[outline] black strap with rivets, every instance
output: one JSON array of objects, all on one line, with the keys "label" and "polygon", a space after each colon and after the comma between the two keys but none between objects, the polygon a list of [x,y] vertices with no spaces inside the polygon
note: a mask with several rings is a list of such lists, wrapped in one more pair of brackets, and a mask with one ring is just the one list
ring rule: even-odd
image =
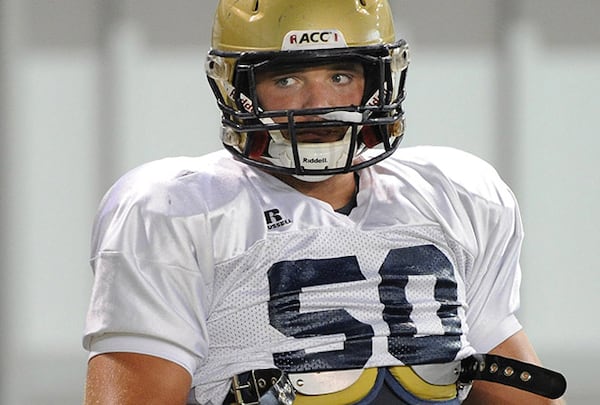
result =
[{"label": "black strap with rivets", "polygon": [[484,354],[476,354],[463,360],[459,380],[464,383],[469,383],[475,380],[483,380],[510,386],[552,399],[558,398],[562,396],[566,390],[566,380],[563,375],[555,371],[528,363],[496,355]]},{"label": "black strap with rivets", "polygon": [[291,383],[286,373],[277,369],[257,369],[234,376],[230,391],[223,404],[256,405],[291,405],[295,397],[295,392]]}]

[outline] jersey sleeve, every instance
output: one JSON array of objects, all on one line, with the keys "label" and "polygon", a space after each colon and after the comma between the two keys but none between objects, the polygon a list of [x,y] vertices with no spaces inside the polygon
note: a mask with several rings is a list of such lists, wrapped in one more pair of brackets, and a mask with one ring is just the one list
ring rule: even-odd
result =
[{"label": "jersey sleeve", "polygon": [[173,184],[176,180],[168,181],[144,180],[153,177],[152,173],[138,174],[125,177],[111,189],[101,204],[93,231],[91,261],[94,277],[91,299],[85,326],[83,345],[92,355],[109,352],[133,352],[152,355],[170,360],[186,368],[192,376],[202,358],[206,356],[208,345],[206,315],[210,301],[211,276],[210,243],[200,246],[192,241],[206,241],[209,234],[202,212],[185,213],[186,202]]},{"label": "jersey sleeve", "polygon": [[458,241],[469,254],[469,263],[465,267],[463,277],[466,300],[467,339],[477,352],[488,352],[522,328],[515,314],[520,304],[519,292],[521,277],[519,261],[523,236],[523,230],[517,201],[514,194],[492,166],[483,160],[469,153],[452,148],[424,146],[410,149],[411,159],[409,165],[416,165],[427,179],[427,183],[437,190],[430,198],[437,212],[435,217],[453,240]]},{"label": "jersey sleeve", "polygon": [[464,161],[473,163],[471,178],[472,184],[467,183],[464,188],[458,191],[469,220],[467,230],[472,236],[473,261],[472,267],[465,275],[467,304],[468,341],[479,352],[488,352],[522,328],[515,314],[520,304],[520,294],[521,270],[519,261],[523,236],[523,229],[517,201],[513,193],[491,166],[470,155]]}]

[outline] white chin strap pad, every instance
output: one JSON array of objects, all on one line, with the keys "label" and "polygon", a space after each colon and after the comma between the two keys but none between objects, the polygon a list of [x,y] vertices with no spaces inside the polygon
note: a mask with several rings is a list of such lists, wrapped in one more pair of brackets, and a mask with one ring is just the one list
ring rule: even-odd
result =
[{"label": "white chin strap pad", "polygon": [[[305,170],[319,170],[343,167],[346,163],[348,155],[349,145],[351,138],[351,130],[349,130],[342,140],[336,142],[322,143],[298,143],[298,149],[300,164]],[[279,166],[292,168],[295,167],[293,152],[292,147],[290,142],[282,137],[278,140],[279,136],[272,134],[273,140],[270,144],[268,150],[271,157],[267,159]],[[294,176],[304,181],[315,182],[322,181],[332,176],[330,175],[311,175],[299,176]]]},{"label": "white chin strap pad", "polygon": [[[346,133],[342,139],[335,142],[313,143],[297,143],[300,165],[307,170],[321,170],[326,169],[341,168],[345,166],[348,158],[348,154],[352,137],[352,127],[349,127]],[[280,131],[270,131],[272,141],[269,145],[268,150],[270,157],[264,157],[279,167],[294,168],[295,166],[292,144],[289,140],[284,137]],[[332,121],[337,121],[346,122],[350,124],[358,124],[363,121],[363,117],[362,113],[347,111],[335,111],[320,115],[320,118]],[[333,175],[293,175],[298,179],[310,182],[319,182],[331,177]],[[270,118],[266,118],[262,121],[269,123],[273,122]]]}]

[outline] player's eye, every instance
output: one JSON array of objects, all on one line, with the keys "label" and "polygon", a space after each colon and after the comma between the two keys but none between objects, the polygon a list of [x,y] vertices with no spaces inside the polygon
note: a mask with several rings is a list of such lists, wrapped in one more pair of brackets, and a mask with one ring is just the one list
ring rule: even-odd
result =
[{"label": "player's eye", "polygon": [[344,73],[335,73],[331,78],[334,83],[339,84],[347,84],[351,82],[352,80],[352,76],[348,74]]},{"label": "player's eye", "polygon": [[281,77],[275,79],[275,85],[278,87],[289,87],[293,85],[296,82],[294,78],[290,77]]}]

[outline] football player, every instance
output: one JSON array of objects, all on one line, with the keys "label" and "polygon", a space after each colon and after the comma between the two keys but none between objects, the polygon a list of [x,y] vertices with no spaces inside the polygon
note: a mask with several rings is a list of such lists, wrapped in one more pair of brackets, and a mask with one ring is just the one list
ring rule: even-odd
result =
[{"label": "football player", "polygon": [[451,148],[433,147],[397,148],[404,133],[404,87],[410,55],[406,41],[396,38],[388,0],[220,0],[215,17],[211,47],[206,64],[207,77],[222,113],[222,142],[226,150],[201,157],[164,159],[141,166],[119,179],[102,201],[94,227],[91,260],[95,279],[83,342],[90,353],[86,392],[86,404],[460,404],[550,404],[565,391],[563,376],[542,367],[515,314],[519,304],[519,257],[523,233],[516,199],[492,167],[472,155]]}]

